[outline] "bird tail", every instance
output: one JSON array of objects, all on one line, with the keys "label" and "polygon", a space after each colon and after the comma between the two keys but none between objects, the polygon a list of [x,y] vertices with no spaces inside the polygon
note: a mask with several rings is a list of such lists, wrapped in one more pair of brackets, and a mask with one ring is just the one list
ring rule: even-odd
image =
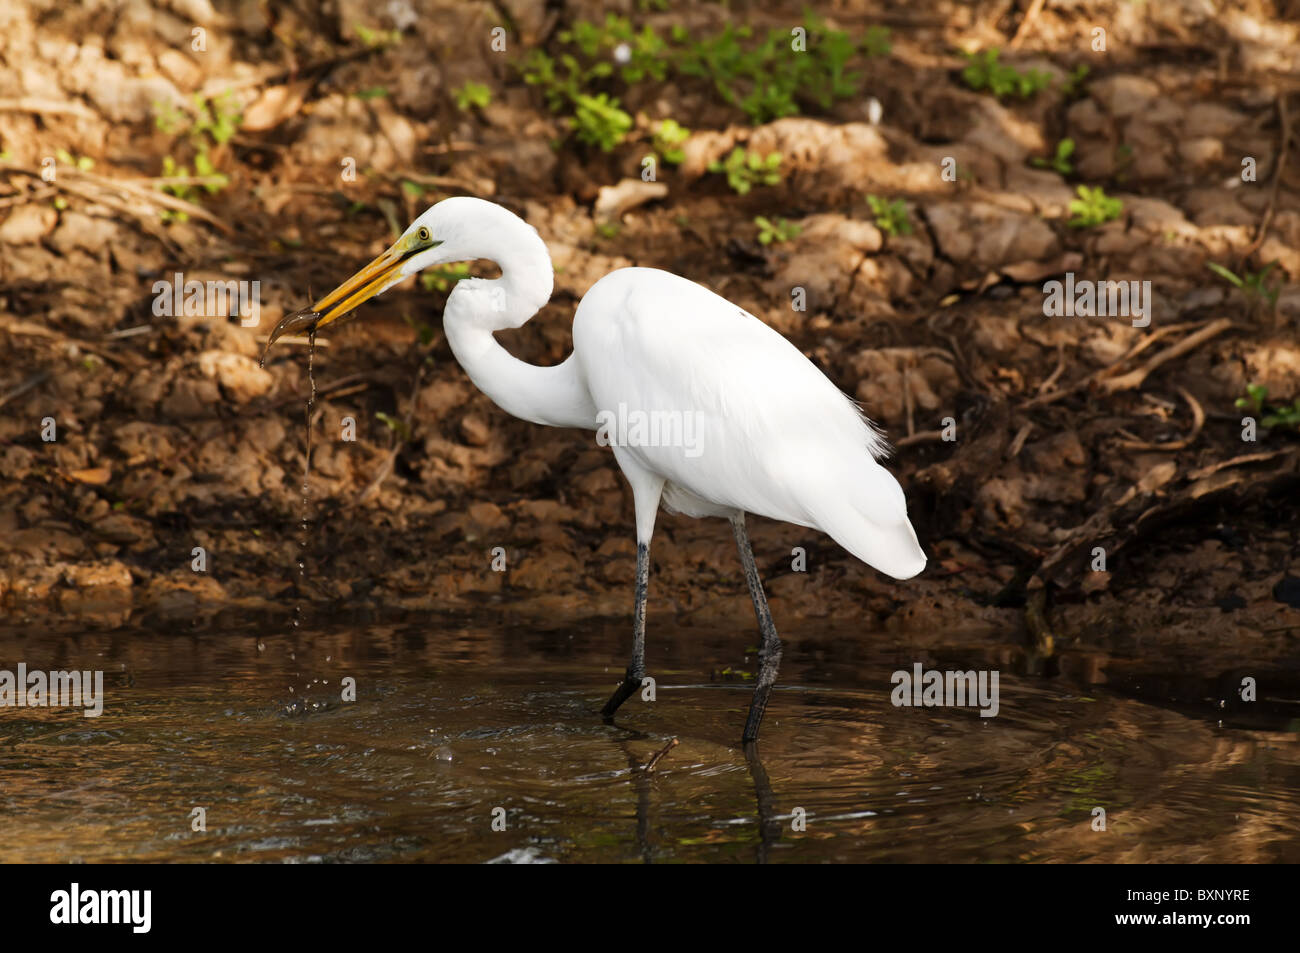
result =
[{"label": "bird tail", "polygon": [[851,554],[876,569],[898,580],[911,578],[924,570],[927,560],[907,515],[906,504],[901,487],[887,470],[872,460],[849,481],[837,481],[836,492],[825,494],[810,507],[817,526]]}]

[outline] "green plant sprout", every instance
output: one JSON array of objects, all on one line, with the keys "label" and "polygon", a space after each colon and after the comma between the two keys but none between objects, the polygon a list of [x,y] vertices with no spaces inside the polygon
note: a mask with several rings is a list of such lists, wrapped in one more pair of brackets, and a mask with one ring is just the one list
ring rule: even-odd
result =
[{"label": "green plant sprout", "polygon": [[[186,136],[194,153],[194,176],[208,180],[200,186],[210,194],[216,194],[229,185],[229,178],[218,170],[211,156],[212,149],[226,143],[236,134],[241,121],[241,111],[233,92],[228,91],[211,100],[196,93],[192,98],[194,108],[192,116],[171,102],[159,101],[154,103],[155,127],[167,135]],[[200,194],[191,183],[159,183],[159,189],[185,201],[196,202]],[[191,176],[189,166],[178,162],[172,155],[163,158],[162,178],[187,178]],[[159,215],[164,222],[186,222],[189,216],[183,211],[162,209]]]},{"label": "green plant sprout", "polygon": [[1275,405],[1271,414],[1261,419],[1260,425],[1266,429],[1279,428],[1300,430],[1300,398],[1297,398],[1293,405]]},{"label": "green plant sprout", "polygon": [[872,57],[888,57],[892,51],[892,46],[890,38],[891,32],[887,26],[871,25],[865,32],[862,43],[862,49],[865,54]]},{"label": "green plant sprout", "polygon": [[1251,311],[1255,313],[1263,301],[1267,301],[1271,310],[1275,310],[1280,290],[1277,284],[1268,281],[1268,275],[1279,262],[1273,261],[1264,265],[1258,273],[1247,272],[1240,276],[1223,266],[1213,262],[1207,262],[1207,268],[1246,294]]},{"label": "green plant sprout", "polygon": [[155,127],[161,132],[167,135],[178,135],[187,130],[191,124],[191,118],[186,112],[173,103],[165,100],[157,100],[153,103]]},{"label": "green plant sprout", "polygon": [[467,111],[473,108],[484,109],[492,103],[492,91],[487,85],[472,81],[468,81],[461,87],[453,91],[457,107],[461,111]]},{"label": "green plant sprout", "polygon": [[736,106],[740,100],[732,88],[732,82],[750,67],[749,57],[740,41],[752,37],[752,30],[747,26],[735,27],[728,23],[720,34],[694,42],[689,42],[690,34],[680,25],[673,27],[672,36],[675,43],[684,48],[679,51],[676,68],[682,75],[711,80],[723,101]]},{"label": "green plant sprout", "polygon": [[610,13],[601,24],[581,20],[556,34],[562,49],[555,56],[541,49],[530,50],[518,68],[527,84],[541,88],[549,108],[558,113],[575,107],[583,96],[616,95],[638,82],[696,78],[710,83],[724,103],[742,110],[754,125],[798,113],[810,106],[826,111],[837,102],[860,96],[861,76],[849,67],[859,56],[876,57],[890,54],[889,30],[878,26],[868,28],[859,44],[847,32],[833,30],[811,13],[806,13],[802,24],[804,45],[794,44],[789,30],[772,29],[760,38],[750,27],[726,25],[720,33],[698,39],[679,24],[663,37],[649,24],[637,30],[628,18]]},{"label": "green plant sprout", "polygon": [[[182,200],[191,202],[195,201],[197,194],[193,186],[183,183],[166,183],[159,186],[160,190],[170,194]],[[189,178],[189,169],[185,166],[178,166],[174,159],[169,155],[164,157],[162,172],[164,178]],[[160,209],[160,218],[165,222],[175,221],[180,222],[188,221],[188,212],[168,209]]]},{"label": "green plant sprout", "polygon": [[1101,186],[1093,188],[1080,184],[1076,190],[1079,198],[1069,202],[1068,211],[1073,216],[1068,222],[1069,226],[1079,228],[1093,227],[1117,219],[1123,211],[1123,200],[1107,196]]},{"label": "green plant sprout", "polygon": [[1250,384],[1247,387],[1247,397],[1236,399],[1235,406],[1240,410],[1249,411],[1251,415],[1259,419],[1259,425],[1266,430],[1275,428],[1300,430],[1300,396],[1291,404],[1268,404],[1268,389],[1264,385]]},{"label": "green plant sprout", "polygon": [[782,161],[781,153],[772,152],[765,157],[756,152],[736,146],[724,161],[715,160],[709,164],[708,171],[715,173],[725,173],[729,185],[738,195],[746,195],[755,185],[774,186],[782,182],[779,168]]},{"label": "green plant sprout", "polygon": [[1038,157],[1032,159],[1032,165],[1042,168],[1049,168],[1064,176],[1070,176],[1074,170],[1071,158],[1075,150],[1075,143],[1073,139],[1065,138],[1058,142],[1054,155],[1049,159]]},{"label": "green plant sprout", "polygon": [[1051,81],[1051,74],[1035,69],[1023,71],[999,62],[1000,50],[995,47],[975,53],[963,53],[968,62],[960,75],[971,89],[977,91],[987,90],[1000,99],[1013,95],[1026,100],[1049,86]]},{"label": "green plant sprout", "polygon": [[[200,152],[195,157],[194,177],[215,180],[194,185],[182,182],[161,183],[159,189],[189,203],[197,203],[199,196],[198,188],[202,188],[213,195],[229,185],[229,180],[226,175],[217,171],[206,152]],[[164,156],[163,161],[163,178],[191,178],[190,171],[186,165],[178,165],[171,156]],[[188,221],[188,213],[179,210],[161,209],[160,216],[164,222],[172,221],[183,222]]]},{"label": "green plant sprout", "polygon": [[763,216],[756,216],[753,221],[759,230],[758,241],[765,246],[771,244],[784,242],[796,237],[802,232],[802,227],[783,218],[779,218],[774,222]]},{"label": "green plant sprout", "polygon": [[[736,76],[729,76],[723,71],[714,78],[726,85],[737,79],[753,83],[753,91],[739,103],[755,125],[780,116],[798,114],[805,105],[811,104],[823,110],[828,109],[837,101],[860,96],[861,75],[847,69],[858,48],[846,32],[829,29],[824,22],[811,13],[806,13],[803,24],[808,46],[806,52],[793,52],[788,34],[776,30],[770,31],[762,42],[740,59]],[[866,54],[870,56],[888,48],[887,35],[876,28],[865,37]]]},{"label": "green plant sprout", "polygon": [[1268,392],[1266,386],[1251,383],[1247,387],[1247,397],[1237,398],[1234,405],[1241,410],[1249,410],[1255,417],[1261,415]]},{"label": "green plant sprout", "polygon": [[230,140],[237,131],[241,120],[241,111],[232,91],[227,90],[219,98],[206,100],[201,94],[194,94],[195,112],[194,122],[190,131],[191,139],[201,138],[206,135],[216,144],[223,144]]},{"label": "green plant sprout", "polygon": [[847,66],[857,51],[857,46],[846,32],[829,30],[824,23],[809,13],[805,13],[805,25],[812,43],[812,49],[797,60],[796,83],[791,98],[796,100],[801,92],[822,109],[829,109],[836,101],[854,97],[859,89],[860,74],[848,71]]},{"label": "green plant sprout", "polygon": [[611,151],[623,141],[633,124],[632,117],[619,107],[619,100],[603,93],[592,96],[580,94],[575,101],[575,113],[568,123],[579,141],[597,147],[606,152]]},{"label": "green plant sprout", "polygon": [[376,412],[375,417],[386,425],[390,431],[392,431],[400,442],[409,442],[411,438],[411,433],[409,425],[403,420],[383,412]]},{"label": "green plant sprout", "polygon": [[396,45],[401,42],[402,34],[400,30],[375,30],[360,24],[354,24],[353,29],[363,45],[370,49],[380,49]]},{"label": "green plant sprout", "polygon": [[57,162],[66,165],[72,166],[81,171],[90,171],[94,166],[94,160],[86,156],[76,157],[66,150],[62,149],[55,150],[55,158]]},{"label": "green plant sprout", "polygon": [[890,200],[868,194],[866,198],[873,215],[877,227],[884,233],[890,236],[911,235],[913,230],[906,204],[902,199]]},{"label": "green plant sprout", "polygon": [[423,270],[420,274],[420,282],[423,288],[428,291],[436,291],[444,294],[449,292],[456,282],[470,276],[469,263],[454,263]]},{"label": "green plant sprout", "polygon": [[418,343],[422,347],[427,347],[434,339],[436,335],[436,328],[432,323],[425,321],[413,319],[409,314],[403,314],[403,319],[407,325],[416,331]]},{"label": "green plant sprout", "polygon": [[666,164],[680,165],[685,159],[685,153],[681,146],[690,136],[690,130],[680,125],[674,119],[665,119],[656,126],[653,139],[653,146],[655,151]]},{"label": "green plant sprout", "polygon": [[583,97],[595,96],[594,86],[612,79],[615,73],[614,59],[622,64],[619,74],[625,84],[629,85],[647,78],[661,80],[667,75],[668,63],[661,55],[665,48],[663,41],[649,25],[636,34],[629,20],[610,13],[602,27],[582,20],[557,35],[560,43],[577,49],[586,63],[581,62],[578,55],[566,51],[556,60],[539,48],[529,51],[520,69],[526,83],[543,89],[549,109],[558,112],[569,106],[579,106]]},{"label": "green plant sprout", "polygon": [[[861,76],[846,69],[858,47],[846,32],[831,30],[812,13],[806,13],[803,25],[808,49],[801,51],[793,49],[789,31],[771,30],[752,47],[747,44],[754,33],[747,27],[734,28],[729,25],[718,35],[689,43],[689,35],[680,27],[674,29],[674,39],[684,45],[674,64],[681,74],[710,80],[725,103],[740,107],[755,125],[801,112],[801,101],[826,110],[837,101],[858,95]],[[867,37],[872,49],[880,50],[883,36],[878,30]],[[737,87],[749,87],[748,93],[742,96]]]},{"label": "green plant sprout", "polygon": [[229,185],[229,178],[223,173],[218,172],[206,151],[197,153],[194,160],[195,168],[195,173],[197,177],[215,180],[203,183],[202,187],[210,194],[215,194]]},{"label": "green plant sprout", "polygon": [[553,112],[559,112],[580,94],[584,76],[576,58],[568,54],[561,56],[559,65],[564,67],[563,76],[557,68],[557,62],[543,50],[533,49],[527,54],[520,70],[526,84],[539,87],[543,92],[549,109]]},{"label": "green plant sprout", "polygon": [[549,108],[554,112],[572,109],[567,125],[579,141],[610,151],[622,142],[633,125],[632,117],[619,107],[619,100],[604,92],[592,94],[582,91],[593,79],[610,76],[614,70],[609,62],[601,62],[585,70],[575,56],[566,53],[560,56],[558,63],[542,50],[531,50],[524,62],[523,77],[526,83],[542,89]]},{"label": "green plant sprout", "polygon": [[774,78],[766,81],[756,81],[751,92],[741,100],[739,104],[749,117],[755,126],[772,120],[799,114],[799,108],[791,93],[788,82]]},{"label": "green plant sprout", "polygon": [[[567,45],[574,45],[589,59],[612,54],[621,65],[619,72],[624,82],[632,84],[647,78],[662,81],[666,77],[669,65],[665,53],[668,46],[649,24],[637,33],[628,19],[609,12],[602,27],[586,21],[579,21],[570,29],[558,33],[558,40]],[[614,69],[606,62],[601,70],[596,75],[611,75]]]},{"label": "green plant sprout", "polygon": [[1072,99],[1082,95],[1082,88],[1090,72],[1090,68],[1085,64],[1080,64],[1071,71],[1061,83],[1060,90],[1065,97]]}]

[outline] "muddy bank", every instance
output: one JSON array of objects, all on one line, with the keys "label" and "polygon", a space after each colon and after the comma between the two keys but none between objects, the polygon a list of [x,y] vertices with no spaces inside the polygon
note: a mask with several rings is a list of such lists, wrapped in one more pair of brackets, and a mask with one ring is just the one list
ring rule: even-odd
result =
[{"label": "muddy bank", "polygon": [[[762,106],[739,67],[731,100],[689,69],[691,48],[724,35],[726,11],[689,8],[623,12],[663,40],[664,75],[593,77],[589,92],[616,96],[632,124],[608,151],[583,140],[524,67],[532,51],[583,56],[576,25],[607,22],[597,6],[395,4],[386,13],[346,2],[309,14],[254,5],[134,2],[7,7],[0,38],[0,602],[11,624],[194,617],[232,606],[269,611],[507,606],[524,617],[627,614],[634,564],[630,499],[610,453],[585,434],[539,428],[507,417],[471,386],[450,355],[437,318],[454,273],[394,289],[316,349],[317,404],[308,424],[305,346],[256,366],[268,328],[377,254],[416,213],[446,194],[483,194],[520,211],[545,237],[556,264],[556,296],[537,319],[504,341],[522,359],[550,365],[569,352],[572,308],[595,279],[624,264],[658,266],[704,283],[785,333],[885,428],[931,568],[905,585],[881,578],[817,534],[756,520],[751,533],[778,620],[855,620],[864,632],[955,630],[1057,653],[1084,650],[1202,656],[1208,671],[1293,659],[1300,626],[1296,518],[1300,440],[1283,409],[1300,397],[1300,145],[1295,136],[1298,29],[1270,4],[1236,3],[1213,15],[1196,6],[1089,3],[1024,19],[993,4],[921,3],[899,17],[829,11],[807,55],[829,62],[840,30],[855,44],[841,74],[844,95],[797,89],[790,106]],[[727,526],[664,516],[654,546],[651,610],[704,624],[750,612]],[[158,315],[156,281],[259,281],[260,324],[217,313]],[[1144,315],[1082,317],[1052,314],[1044,284],[1065,278],[1150,284]],[[737,148],[780,159],[778,181],[739,192],[716,170]],[[659,156],[657,191],[634,205],[601,190],[640,176],[647,152]],[[750,44],[806,21],[799,7],[753,10]],[[992,49],[1034,92],[995,94],[996,66],[958,52]],[[312,430],[311,529],[299,545],[307,426]],[[656,135],[669,117],[690,130],[673,162]],[[1112,218],[1101,199],[1080,211],[1080,185],[1121,204]],[[602,38],[584,63],[617,60]]]}]

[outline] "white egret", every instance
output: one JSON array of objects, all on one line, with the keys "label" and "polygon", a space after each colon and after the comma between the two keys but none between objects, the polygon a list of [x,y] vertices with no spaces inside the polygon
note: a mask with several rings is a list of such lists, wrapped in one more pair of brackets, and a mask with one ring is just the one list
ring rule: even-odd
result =
[{"label": "white egret", "polygon": [[781,649],[745,529],[745,514],[752,513],[823,531],[864,563],[900,580],[920,573],[927,561],[910,524],[901,486],[878,461],[887,454],[884,440],[859,408],[778,332],[721,296],[666,271],[637,267],[616,270],[594,284],[577,307],[573,323],[574,352],[556,367],[533,366],[514,357],[494,338],[494,332],[522,327],[552,297],[553,267],[545,244],[535,229],[500,205],[474,198],[453,196],[420,214],[393,246],[307,310],[289,315],[272,331],[267,347],[285,333],[323,329],[373,296],[429,266],[487,258],[500,266],[500,278],[459,280],[445,303],[444,328],[451,350],[474,384],[506,412],[537,424],[598,430],[612,418],[688,422],[696,431],[688,444],[679,428],[632,427],[614,437],[613,453],[633,492],[637,549],[632,655],[623,680],[601,712],[607,719],[642,686],[650,544],[659,506],[694,517],[719,516],[730,520],[761,633],[760,670],[742,737],[754,741],[780,665]]}]

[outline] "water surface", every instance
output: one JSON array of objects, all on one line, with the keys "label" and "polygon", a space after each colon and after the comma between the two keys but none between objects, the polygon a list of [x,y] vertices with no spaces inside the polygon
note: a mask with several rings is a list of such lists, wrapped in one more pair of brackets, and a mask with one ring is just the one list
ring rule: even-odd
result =
[{"label": "water surface", "polygon": [[[495,614],[308,625],[245,619],[196,630],[158,628],[100,632],[0,632],[0,668],[101,669],[105,674],[105,712],[97,719],[69,709],[0,708],[0,861],[757,862],[1300,861],[1300,755],[1295,722],[1219,709],[1210,691],[1159,704],[1133,696],[1142,678],[1091,686],[1028,673],[1012,642],[915,653],[906,637],[830,631],[804,620],[787,633],[782,673],[755,753],[738,744],[755,664],[752,626],[673,625],[651,616],[647,665],[658,681],[657,701],[629,700],[612,726],[596,714],[622,673],[629,634],[623,621],[546,628]],[[929,667],[999,668],[1001,705],[997,718],[980,718],[975,709],[893,707],[889,675],[918,661]],[[680,741],[649,774],[640,768],[673,737]],[[341,701],[343,678],[356,679],[356,701]],[[206,811],[206,831],[192,831],[194,808]],[[1106,831],[1092,830],[1097,807],[1106,811]],[[503,808],[505,830],[494,830],[494,810]]]}]

